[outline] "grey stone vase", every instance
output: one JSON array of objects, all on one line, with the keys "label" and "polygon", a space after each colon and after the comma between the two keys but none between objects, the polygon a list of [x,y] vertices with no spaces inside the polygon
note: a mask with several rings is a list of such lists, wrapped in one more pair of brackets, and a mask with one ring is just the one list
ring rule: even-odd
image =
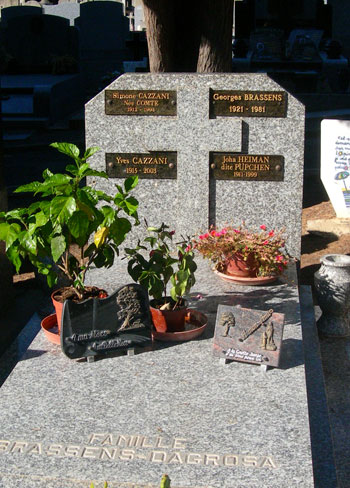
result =
[{"label": "grey stone vase", "polygon": [[322,257],[320,269],[315,273],[314,278],[317,300],[322,311],[322,315],[317,323],[318,329],[320,333],[326,336],[343,337],[350,336],[350,256],[338,254],[330,254]]}]

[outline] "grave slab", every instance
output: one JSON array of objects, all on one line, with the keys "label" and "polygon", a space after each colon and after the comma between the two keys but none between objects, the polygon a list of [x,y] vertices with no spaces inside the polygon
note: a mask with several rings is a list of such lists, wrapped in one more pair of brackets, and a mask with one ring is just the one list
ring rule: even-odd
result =
[{"label": "grave slab", "polygon": [[[210,321],[204,335],[194,341],[181,343],[157,343],[156,350],[134,356],[111,357],[93,363],[75,362],[65,357],[57,346],[49,344],[40,332],[0,390],[0,478],[3,486],[34,488],[43,487],[69,488],[90,486],[92,480],[98,488],[107,480],[111,488],[122,487],[129,488],[158,486],[162,474],[169,473],[173,487],[246,487],[269,486],[314,487],[302,334],[297,287],[279,281],[276,285],[256,288],[244,288],[221,281],[208,270],[207,263],[200,262],[198,281],[192,296],[191,306],[207,314]],[[224,365],[211,353],[218,304],[258,309],[272,308],[276,313],[286,314],[280,368],[263,373],[259,366],[235,362]],[[122,262],[118,276],[119,284],[130,282]]]},{"label": "grave slab", "polygon": [[[146,170],[156,169],[129,163],[130,174],[138,174],[141,180],[135,195],[140,202],[140,215],[146,216],[150,225],[158,225],[163,221],[183,235],[204,232],[210,225],[221,226],[228,222],[239,226],[243,219],[249,227],[258,227],[263,224],[276,228],[286,227],[288,249],[296,258],[300,256],[304,130],[304,106],[264,74],[123,74],[86,105],[86,146],[98,145],[102,150],[90,159],[95,169],[106,170],[106,155],[114,155],[116,165],[121,164],[127,153],[138,153],[151,156],[161,152],[177,152],[177,178],[173,180],[153,179],[141,179]],[[116,100],[124,96],[125,108],[123,116],[111,114],[106,93],[111,91]],[[158,114],[158,108],[169,91],[175,92],[176,98],[171,100],[175,111],[172,115]],[[121,184],[120,178],[97,183],[91,177],[89,183],[105,190],[115,183]],[[219,179],[214,176],[217,163],[227,173],[227,178]],[[279,174],[273,182],[268,175],[272,170]],[[259,182],[259,174],[265,170],[264,180]],[[132,90],[140,93],[133,98]]]}]

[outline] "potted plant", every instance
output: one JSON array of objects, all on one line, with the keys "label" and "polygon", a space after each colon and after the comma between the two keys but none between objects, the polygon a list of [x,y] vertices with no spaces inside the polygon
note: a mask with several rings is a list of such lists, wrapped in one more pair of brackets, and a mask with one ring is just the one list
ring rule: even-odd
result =
[{"label": "potted plant", "polygon": [[204,258],[210,259],[215,265],[215,270],[222,274],[242,278],[260,278],[271,279],[276,277],[282,273],[287,268],[290,257],[285,249],[284,229],[276,230],[267,230],[266,225],[261,225],[259,231],[252,231],[246,228],[244,223],[238,227],[228,226],[222,229],[211,229],[193,240],[193,248],[200,252]]},{"label": "potted plant", "polygon": [[[85,276],[91,266],[108,267],[112,265],[119,246],[133,226],[127,217],[132,217],[138,225],[138,201],[129,194],[138,182],[137,176],[126,179],[123,188],[117,185],[116,194],[112,196],[88,186],[83,186],[83,180],[88,176],[107,178],[106,173],[93,170],[87,161],[100,148],[90,147],[81,156],[77,145],[62,142],[50,144],[75,162],[67,166],[64,173],[53,173],[47,169],[43,173],[43,182],[35,181],[17,188],[15,192],[30,192],[34,194],[34,201],[27,207],[0,213],[0,239],[6,242],[6,253],[18,273],[24,258],[28,258],[41,274],[46,275],[48,285],[52,287],[56,284],[60,271],[67,278],[68,286],[54,293],[54,298],[63,305],[64,300],[70,298],[79,301],[100,294],[97,288],[84,286]],[[57,320],[58,327],[61,321],[58,315]],[[125,217],[119,217],[120,213],[124,213]]]},{"label": "potted plant", "polygon": [[[175,231],[170,231],[166,224],[162,223],[161,227],[147,227],[148,235],[144,240],[142,245],[139,240],[137,247],[124,249],[129,260],[128,271],[133,280],[144,286],[153,298],[150,302],[151,312],[153,323],[158,332],[176,332],[184,330],[187,311],[186,304],[184,297],[195,283],[195,273],[197,266],[194,260],[194,254],[189,237],[176,244],[176,251],[172,252],[171,245]],[[167,287],[170,282],[170,296],[167,295]]]}]

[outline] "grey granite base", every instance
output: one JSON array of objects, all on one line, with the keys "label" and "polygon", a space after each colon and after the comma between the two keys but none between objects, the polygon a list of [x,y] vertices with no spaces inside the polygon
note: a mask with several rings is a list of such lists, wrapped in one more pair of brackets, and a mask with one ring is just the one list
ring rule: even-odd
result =
[{"label": "grey granite base", "polygon": [[[156,350],[134,356],[121,356],[90,363],[71,361],[62,354],[58,346],[50,345],[40,332],[0,390],[0,486],[16,488],[47,487],[63,488],[89,487],[92,480],[100,488],[107,479],[110,488],[128,488],[158,486],[163,473],[169,473],[173,487],[310,487],[314,486],[304,361],[297,287],[280,282],[273,286],[245,288],[219,281],[217,277],[207,272],[207,279],[198,281],[192,297],[192,306],[207,313],[209,321],[206,333],[195,341],[184,343],[159,343]],[[286,316],[280,369],[271,369],[265,374],[259,366],[233,362],[223,366],[212,354],[212,340],[218,303],[237,305],[259,309],[272,308]],[[205,263],[201,263],[200,276],[205,275]],[[123,285],[125,276],[120,273],[118,282]]]}]

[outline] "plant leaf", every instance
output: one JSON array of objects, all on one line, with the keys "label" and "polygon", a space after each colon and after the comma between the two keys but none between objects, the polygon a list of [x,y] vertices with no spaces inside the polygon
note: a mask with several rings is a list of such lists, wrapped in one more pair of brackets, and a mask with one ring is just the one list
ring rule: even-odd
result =
[{"label": "plant leaf", "polygon": [[18,235],[18,239],[20,244],[28,253],[37,254],[37,246],[36,239],[27,231],[23,231]]},{"label": "plant leaf", "polygon": [[106,240],[109,233],[109,228],[107,227],[103,227],[97,231],[96,232],[94,238],[94,242],[96,246],[96,248],[98,248],[102,246]]},{"label": "plant leaf", "polygon": [[55,148],[60,152],[67,155],[67,156],[71,157],[76,160],[79,158],[79,154],[80,154],[79,148],[75,145],[70,143],[60,142],[55,142],[49,145],[54,148]]},{"label": "plant leaf", "polygon": [[126,179],[124,183],[124,186],[125,190],[127,193],[138,185],[139,178],[136,174],[135,176],[131,176]]},{"label": "plant leaf", "polygon": [[73,237],[77,238],[82,237],[87,241],[88,236],[86,236],[88,230],[89,224],[89,219],[87,215],[84,211],[80,210],[74,212],[70,219],[69,219],[67,223],[69,230],[73,236]]},{"label": "plant leaf", "polygon": [[64,235],[54,237],[51,241],[51,247],[52,257],[54,261],[55,262],[59,261],[58,260],[62,255],[66,249],[66,241]]},{"label": "plant leaf", "polygon": [[108,206],[104,206],[100,209],[104,216],[104,221],[103,219],[102,225],[108,227],[112,224],[115,218],[115,211],[112,207]]},{"label": "plant leaf", "polygon": [[76,210],[76,204],[75,199],[71,196],[65,197],[67,196],[56,196],[51,203],[50,210],[51,218],[53,221],[53,224],[56,219],[60,224],[66,223]]},{"label": "plant leaf", "polygon": [[17,246],[13,246],[9,248],[8,248],[6,252],[8,259],[12,262],[15,267],[17,273],[18,273],[21,267],[22,262],[21,261]]},{"label": "plant leaf", "polygon": [[18,188],[14,190],[14,193],[27,192],[31,192],[35,193],[37,190],[37,189],[43,184],[38,181],[36,181],[23,185],[19,186]]},{"label": "plant leaf", "polygon": [[113,240],[116,245],[119,246],[125,239],[126,235],[131,229],[131,224],[127,219],[123,218],[116,218],[116,219],[113,223],[110,228],[110,233]]},{"label": "plant leaf", "polygon": [[96,146],[92,146],[92,147],[87,148],[84,154],[83,159],[85,160],[87,159],[97,152],[100,151],[100,147]]},{"label": "plant leaf", "polygon": [[1,223],[0,226],[0,240],[2,240],[6,242],[6,251],[9,249],[16,240],[18,238],[21,231],[21,227],[19,224],[15,223],[10,224],[6,223]]}]

